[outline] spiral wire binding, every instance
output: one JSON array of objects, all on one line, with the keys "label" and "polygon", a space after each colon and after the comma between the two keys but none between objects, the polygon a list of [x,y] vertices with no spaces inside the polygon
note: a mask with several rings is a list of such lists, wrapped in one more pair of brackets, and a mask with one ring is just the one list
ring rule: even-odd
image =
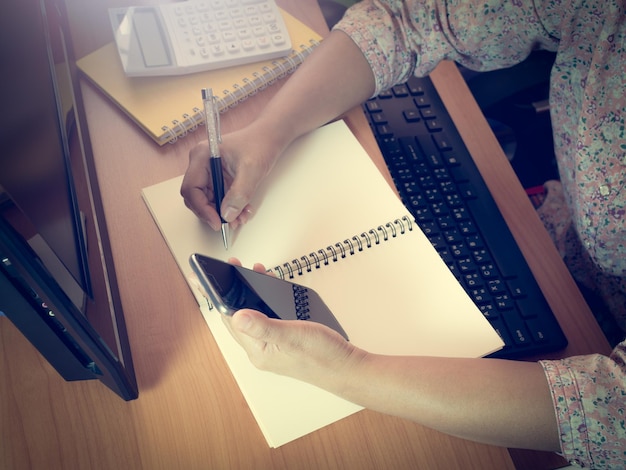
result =
[{"label": "spiral wire binding", "polygon": [[384,242],[413,230],[413,224],[408,216],[403,217],[379,226],[368,231],[320,249],[268,270],[282,279],[293,279],[297,276],[302,276],[305,272],[310,272],[314,269],[318,269],[358,253],[371,248]]},{"label": "spiral wire binding", "polygon": [[[218,107],[222,113],[229,109],[233,108],[251,96],[293,73],[297,68],[319,43],[319,41],[311,39],[308,45],[301,44],[299,53],[295,49],[286,57],[272,61],[272,67],[264,66],[262,75],[258,72],[253,72],[253,78],[246,77],[242,79],[243,84],[233,84],[232,90],[222,90],[222,96],[217,98]],[[194,131],[205,121],[204,110],[194,106],[192,115],[186,113],[182,117],[182,121],[175,119],[170,126],[164,126],[160,129],[164,132],[164,140],[172,144],[189,133]]]}]

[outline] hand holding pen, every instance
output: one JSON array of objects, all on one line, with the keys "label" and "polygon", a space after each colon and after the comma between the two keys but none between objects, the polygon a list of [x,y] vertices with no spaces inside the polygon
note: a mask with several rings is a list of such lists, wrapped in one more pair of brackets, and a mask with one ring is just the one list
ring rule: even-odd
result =
[{"label": "hand holding pen", "polygon": [[204,88],[201,92],[203,101],[210,156],[210,164],[213,186],[215,204],[217,212],[221,220],[221,231],[225,249],[228,249],[229,229],[229,225],[223,218],[221,212],[221,207],[225,192],[221,158],[219,144],[221,142],[219,112],[216,101],[210,88]]},{"label": "hand holding pen", "polygon": [[[226,245],[232,245],[232,230],[248,222],[252,217],[254,212],[251,203],[260,184],[269,173],[275,162],[289,143],[275,138],[274,123],[258,126],[259,120],[220,137],[219,114],[216,95],[211,98],[210,89],[202,93],[207,120],[206,125],[208,141],[202,140],[189,151],[189,165],[185,173],[180,190],[186,206],[200,219],[216,230],[224,229],[222,234],[226,241]],[[218,175],[223,171],[224,185]]]}]

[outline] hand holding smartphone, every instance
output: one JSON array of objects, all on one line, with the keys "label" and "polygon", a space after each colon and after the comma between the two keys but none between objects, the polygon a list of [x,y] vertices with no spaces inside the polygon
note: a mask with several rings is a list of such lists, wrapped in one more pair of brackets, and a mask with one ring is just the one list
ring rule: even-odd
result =
[{"label": "hand holding smartphone", "polygon": [[208,298],[219,312],[226,315],[232,315],[238,310],[245,308],[253,309],[261,312],[271,318],[290,320],[304,320],[313,321],[326,325],[339,333],[348,341],[348,336],[334,316],[318,294],[312,289],[273,276],[230,264],[201,254],[193,254],[190,258],[190,263],[200,282]]}]

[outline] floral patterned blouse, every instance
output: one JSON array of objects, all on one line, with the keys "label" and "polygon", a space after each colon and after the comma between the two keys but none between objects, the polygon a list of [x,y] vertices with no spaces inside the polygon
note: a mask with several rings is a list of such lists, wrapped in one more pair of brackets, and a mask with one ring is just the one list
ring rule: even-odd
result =
[{"label": "floral patterned blouse", "polygon": [[[376,94],[415,75],[426,76],[443,59],[453,60],[473,70],[490,70],[511,66],[525,59],[532,50],[540,48],[557,52],[551,76],[550,102],[556,154],[564,199],[569,207],[568,215],[551,230],[561,254],[577,279],[600,292],[621,327],[626,331],[626,0],[364,0],[353,6],[335,27],[347,33],[362,50],[375,76]],[[625,341],[618,346],[610,357],[594,355],[542,363],[552,391],[561,437],[562,452],[571,463],[594,468],[626,468],[626,345]]]}]

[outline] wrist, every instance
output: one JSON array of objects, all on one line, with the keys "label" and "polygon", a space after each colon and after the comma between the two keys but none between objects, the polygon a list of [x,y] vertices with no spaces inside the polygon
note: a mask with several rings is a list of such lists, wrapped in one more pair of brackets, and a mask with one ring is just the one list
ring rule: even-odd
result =
[{"label": "wrist", "polygon": [[266,142],[268,146],[272,149],[273,153],[278,156],[282,154],[287,147],[299,136],[291,124],[286,119],[275,118],[268,113],[260,116],[248,126],[249,131],[255,136],[256,142]]},{"label": "wrist", "polygon": [[359,390],[366,379],[368,367],[368,365],[372,358],[371,354],[363,350],[349,344],[349,348],[345,355],[340,356],[333,361],[328,368],[330,372],[324,377],[330,382],[323,387],[339,396],[358,404],[360,400]]}]

